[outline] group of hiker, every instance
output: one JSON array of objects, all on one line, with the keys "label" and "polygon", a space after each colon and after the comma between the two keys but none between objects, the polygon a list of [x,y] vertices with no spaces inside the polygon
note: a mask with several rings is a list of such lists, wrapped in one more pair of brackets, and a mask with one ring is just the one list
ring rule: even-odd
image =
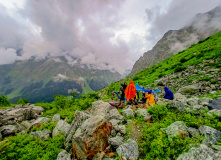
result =
[{"label": "group of hiker", "polygon": [[[127,103],[132,104],[130,103],[134,102],[136,106],[137,105],[139,100],[148,105],[155,105],[156,100],[157,102],[157,97],[156,93],[160,91],[160,89],[159,89],[155,91],[150,90],[143,88],[145,87],[140,87],[137,83],[136,86],[135,86],[133,81],[132,80],[128,86],[127,85],[126,83],[121,84],[120,92],[116,92],[116,91],[112,93],[112,96],[116,95],[121,101],[126,100],[126,99],[130,101]],[[166,87],[164,87],[165,93],[164,98],[166,99],[173,100],[174,98],[173,92]],[[139,99],[139,92],[141,91],[143,92],[142,96],[143,95],[142,99]],[[117,95],[120,94],[120,96]]]}]

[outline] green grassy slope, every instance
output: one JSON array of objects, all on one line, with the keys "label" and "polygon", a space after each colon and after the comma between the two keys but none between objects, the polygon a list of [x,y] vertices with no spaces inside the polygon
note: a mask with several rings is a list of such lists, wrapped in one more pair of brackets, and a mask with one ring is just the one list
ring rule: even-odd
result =
[{"label": "green grassy slope", "polygon": [[140,85],[145,87],[149,84],[153,84],[155,80],[156,80],[166,75],[167,75],[182,71],[187,69],[188,66],[196,66],[206,60],[215,59],[216,61],[215,63],[209,64],[211,68],[216,68],[221,69],[221,32],[218,32],[218,33],[201,41],[200,41],[196,44],[194,44],[186,50],[182,51],[175,55],[159,63],[141,71],[135,75],[126,77],[126,78],[116,82],[101,90],[99,90],[99,94],[103,97],[107,97],[110,96],[113,91],[121,89],[120,88],[120,84],[126,81],[128,85],[131,80],[132,80]]}]

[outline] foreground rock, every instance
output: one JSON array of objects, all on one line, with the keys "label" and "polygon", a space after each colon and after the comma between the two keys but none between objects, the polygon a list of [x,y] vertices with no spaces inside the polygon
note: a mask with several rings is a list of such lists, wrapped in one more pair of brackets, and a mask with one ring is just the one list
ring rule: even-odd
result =
[{"label": "foreground rock", "polygon": [[221,152],[216,152],[212,149],[203,144],[202,143],[199,147],[195,147],[191,148],[188,152],[183,154],[179,156],[177,160],[217,160],[221,159]]},{"label": "foreground rock", "polygon": [[60,122],[60,114],[59,113],[55,114],[52,118],[52,122],[56,122],[56,124],[59,120]]},{"label": "foreground rock", "polygon": [[114,148],[116,149],[117,148],[122,144],[123,144],[123,137],[117,136],[116,137],[110,138],[108,140],[109,145],[110,145]]},{"label": "foreground rock", "polygon": [[175,136],[180,135],[185,135],[189,136],[188,130],[186,129],[188,129],[186,125],[182,122],[181,121],[177,121],[171,124],[171,125],[166,128],[166,134],[168,135],[169,139],[170,139]]},{"label": "foreground rock", "polygon": [[130,143],[126,143],[119,146],[116,151],[117,151],[118,156],[123,156],[127,158],[128,159],[138,159],[139,153],[138,149],[138,145],[137,145],[136,141],[132,140],[128,140],[129,142]]},{"label": "foreground rock", "polygon": [[47,129],[45,129],[45,130],[33,132],[30,133],[30,136],[41,139],[41,140],[45,140],[44,141],[49,139],[50,137],[51,131]]},{"label": "foreground rock", "polygon": [[130,108],[126,108],[128,109],[124,109],[122,112],[122,116],[123,115],[126,117],[134,117],[134,111]]},{"label": "foreground rock", "polygon": [[18,132],[18,131],[17,127],[14,125],[7,125],[0,128],[0,133],[2,136],[2,138],[13,135],[16,135],[14,134]]},{"label": "foreground rock", "polygon": [[56,126],[53,131],[52,136],[55,137],[53,136],[58,136],[59,134],[63,134],[65,137],[67,133],[70,128],[70,125],[62,120],[59,120]]},{"label": "foreground rock", "polygon": [[57,157],[57,160],[71,160],[71,154],[70,154],[65,150],[64,150],[60,152]]},{"label": "foreground rock", "polygon": [[213,100],[209,101],[209,104],[208,104],[211,110],[212,109],[216,109],[221,110],[221,98],[220,98]]},{"label": "foreground rock", "polygon": [[108,150],[108,140],[110,136],[113,129],[113,127],[112,123],[116,123],[115,125],[119,127],[121,125],[117,125],[123,121],[124,121],[124,117],[120,115],[117,109],[108,103],[102,101],[98,101],[93,103],[90,112],[86,111],[85,112],[81,111],[82,112],[79,111],[75,112],[75,117],[73,121],[69,130],[68,130],[64,145],[66,150],[72,152],[73,156],[78,159],[84,159],[101,158],[110,151],[110,146]]}]

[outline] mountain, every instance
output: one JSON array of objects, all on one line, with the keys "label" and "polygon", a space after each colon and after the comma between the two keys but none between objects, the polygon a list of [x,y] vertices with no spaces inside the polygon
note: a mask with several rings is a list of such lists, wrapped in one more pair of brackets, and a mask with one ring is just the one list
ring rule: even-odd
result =
[{"label": "mountain", "polygon": [[70,95],[71,92],[75,92],[78,96],[82,93],[86,93],[96,91],[109,84],[120,79],[122,75],[115,71],[105,70],[101,70],[97,69],[93,66],[87,65],[80,65],[79,63],[74,65],[70,65],[64,57],[55,57],[51,58],[48,58],[41,60],[32,59],[24,61],[18,61],[12,64],[0,65],[0,94],[7,95],[14,104],[20,97],[28,99],[32,104],[39,101],[44,102],[49,102],[53,101],[54,96],[60,94],[65,96]]},{"label": "mountain", "polygon": [[183,50],[198,42],[200,40],[202,40],[209,36],[213,35],[221,30],[221,6],[219,6],[206,13],[202,14],[198,14],[196,15],[191,23],[184,27],[179,30],[171,30],[164,34],[164,35],[157,43],[152,49],[146,52],[137,60],[133,66],[131,74],[132,75],[159,62],[160,62],[173,55],[178,53],[178,52]]}]

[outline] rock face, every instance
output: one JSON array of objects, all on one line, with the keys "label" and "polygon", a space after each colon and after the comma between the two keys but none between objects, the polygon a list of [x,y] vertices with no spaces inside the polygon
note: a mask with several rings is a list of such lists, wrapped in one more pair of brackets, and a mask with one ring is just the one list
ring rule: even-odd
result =
[{"label": "rock face", "polygon": [[110,145],[114,148],[116,149],[117,148],[122,144],[123,144],[123,137],[117,136],[116,137],[110,138],[108,140],[109,145]]},{"label": "rock face", "polygon": [[36,120],[31,124],[31,128],[35,125],[41,124],[49,122],[50,119],[45,117],[40,117],[42,118],[39,118]]},{"label": "rock face", "polygon": [[180,121],[177,121],[171,124],[171,125],[166,128],[166,133],[168,136],[170,140],[173,136],[182,135],[189,135],[188,130],[187,132],[187,127],[184,123]]},{"label": "rock face", "polygon": [[202,143],[199,147],[195,147],[191,148],[188,152],[183,154],[179,156],[177,160],[216,160],[221,159],[221,152],[216,152],[212,149],[203,144]]},{"label": "rock face", "polygon": [[81,112],[79,111],[75,112],[75,117],[73,121],[65,139],[65,143],[64,143],[66,151],[71,151],[70,149],[72,148],[72,154],[78,159],[91,159],[94,157],[101,157],[105,155],[107,151],[108,145],[108,140],[110,136],[114,126],[111,124],[116,122],[115,126],[121,126],[117,124],[120,123],[124,120],[124,117],[120,115],[117,109],[108,103],[101,101],[97,101],[92,104],[92,108],[90,112],[84,111],[86,112]]},{"label": "rock face", "polygon": [[1,134],[3,138],[8,136],[13,135],[18,132],[18,130],[16,126],[12,125],[7,125],[0,128],[0,134]]},{"label": "rock face", "polygon": [[57,157],[57,160],[71,160],[71,154],[70,154],[65,150],[64,150],[60,152]]},{"label": "rock face", "polygon": [[50,138],[50,135],[51,131],[47,129],[45,129],[45,130],[33,132],[30,133],[30,136],[38,138],[45,141],[46,140]]},{"label": "rock face", "polygon": [[131,142],[120,145],[117,149],[117,151],[116,149],[118,155],[121,156],[121,155],[127,158],[128,159],[138,159],[139,153],[138,149],[138,145],[137,145],[136,141],[132,140],[127,140]]},{"label": "rock face", "polygon": [[66,136],[67,133],[70,128],[70,125],[62,120],[58,121],[58,122],[56,126],[53,131],[52,136],[54,137],[55,136],[59,136],[57,135],[62,134]]},{"label": "rock face", "polygon": [[[221,25],[217,26],[219,28],[215,28],[211,25],[208,25],[208,21],[210,23],[216,22],[214,23],[221,21],[220,16],[220,7],[218,7],[204,14],[197,15],[193,21],[190,25],[180,29],[181,30],[171,30],[164,34],[164,35],[157,43],[153,48],[153,49],[144,53],[135,63],[132,69],[131,75],[132,74],[134,74],[159,62],[160,62],[173,55],[178,53],[178,52],[187,48],[193,44],[198,42],[198,41],[203,39],[216,33],[221,30]],[[205,24],[204,27],[199,27],[199,23]],[[178,46],[180,47],[175,47]]]}]

